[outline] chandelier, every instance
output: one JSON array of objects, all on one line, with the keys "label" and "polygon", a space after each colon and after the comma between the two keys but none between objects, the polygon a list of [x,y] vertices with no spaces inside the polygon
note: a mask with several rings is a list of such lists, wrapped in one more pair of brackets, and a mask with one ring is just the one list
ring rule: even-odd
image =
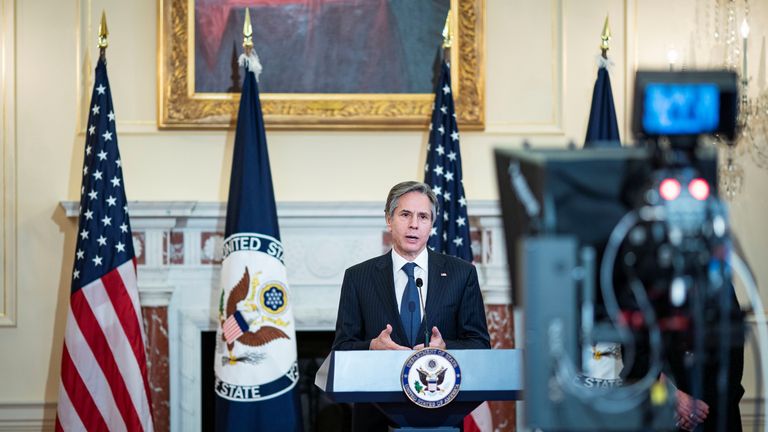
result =
[{"label": "chandelier", "polygon": [[[757,90],[755,90],[748,69],[749,8],[748,0],[744,0],[743,17],[737,33],[737,7],[736,0],[727,0],[726,13],[721,15],[721,0],[715,0],[715,28],[713,34],[716,46],[724,46],[724,58],[723,65],[726,69],[737,70],[740,74],[740,92],[739,111],[737,122],[737,135],[731,143],[720,137],[716,138],[720,149],[720,165],[718,169],[720,194],[731,201],[741,191],[744,183],[744,169],[737,159],[748,153],[759,168],[768,169],[768,91],[765,84],[765,46],[761,47],[760,70],[757,79]],[[742,64],[737,65],[740,59]]]}]

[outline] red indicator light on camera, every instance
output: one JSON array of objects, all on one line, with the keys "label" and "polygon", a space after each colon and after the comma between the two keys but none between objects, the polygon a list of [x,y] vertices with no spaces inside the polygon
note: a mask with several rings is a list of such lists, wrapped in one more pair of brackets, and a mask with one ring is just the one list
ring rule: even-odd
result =
[{"label": "red indicator light on camera", "polygon": [[677,179],[669,178],[662,181],[659,188],[659,192],[662,198],[668,201],[671,201],[675,199],[680,195],[681,190],[681,186]]},{"label": "red indicator light on camera", "polygon": [[691,195],[696,199],[702,201],[708,198],[710,191],[708,183],[704,180],[700,178],[696,178],[691,181],[688,186],[688,189]]}]

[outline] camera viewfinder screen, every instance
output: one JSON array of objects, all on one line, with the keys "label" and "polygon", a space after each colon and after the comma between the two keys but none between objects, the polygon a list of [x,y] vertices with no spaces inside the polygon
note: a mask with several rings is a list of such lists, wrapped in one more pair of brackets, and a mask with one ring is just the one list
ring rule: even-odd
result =
[{"label": "camera viewfinder screen", "polygon": [[718,129],[720,112],[720,97],[718,85],[711,83],[680,84],[664,83],[649,83],[646,87],[644,97],[644,109],[642,121],[644,131],[649,134],[656,135],[693,135],[707,133],[712,133]]}]

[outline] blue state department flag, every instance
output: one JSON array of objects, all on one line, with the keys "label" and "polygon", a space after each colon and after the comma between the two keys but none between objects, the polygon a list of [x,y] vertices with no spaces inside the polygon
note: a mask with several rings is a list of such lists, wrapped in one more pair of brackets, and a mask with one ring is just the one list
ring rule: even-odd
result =
[{"label": "blue state department flag", "polygon": [[435,218],[428,242],[428,247],[434,251],[456,256],[470,262],[473,258],[471,247],[469,222],[467,214],[466,200],[463,187],[461,157],[459,145],[459,134],[451,86],[450,67],[445,60],[442,64],[440,79],[436,87],[434,104],[430,132],[424,182],[431,186],[438,199],[438,213]]},{"label": "blue state department flag", "polygon": [[610,62],[606,59],[601,57],[596,81],[594,86],[590,113],[584,147],[619,147],[621,146],[618,126],[612,92],[609,74],[607,68]]},{"label": "blue state department flag", "polygon": [[284,264],[262,114],[255,73],[261,68],[255,55],[239,59],[247,69],[243,85],[237,124],[226,221],[218,315],[219,324],[215,356],[216,430],[293,431],[302,429],[301,412],[296,386],[298,378],[296,339],[291,297]]}]

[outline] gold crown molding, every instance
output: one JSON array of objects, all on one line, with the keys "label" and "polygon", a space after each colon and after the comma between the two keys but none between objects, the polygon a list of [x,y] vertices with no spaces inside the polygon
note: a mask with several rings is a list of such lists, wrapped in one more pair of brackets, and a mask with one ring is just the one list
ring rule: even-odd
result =
[{"label": "gold crown molding", "polygon": [[[362,95],[340,94],[264,94],[260,95],[266,126],[273,129],[426,129],[431,113],[433,94],[378,94]],[[234,126],[239,96],[233,93],[196,94],[191,91],[190,50],[190,0],[160,0],[158,70],[158,127],[163,128],[228,128]],[[458,10],[458,58],[453,64],[458,63],[458,82],[453,82],[458,125],[465,130],[478,130],[484,127],[484,9],[484,0],[452,0],[452,6]]]}]

